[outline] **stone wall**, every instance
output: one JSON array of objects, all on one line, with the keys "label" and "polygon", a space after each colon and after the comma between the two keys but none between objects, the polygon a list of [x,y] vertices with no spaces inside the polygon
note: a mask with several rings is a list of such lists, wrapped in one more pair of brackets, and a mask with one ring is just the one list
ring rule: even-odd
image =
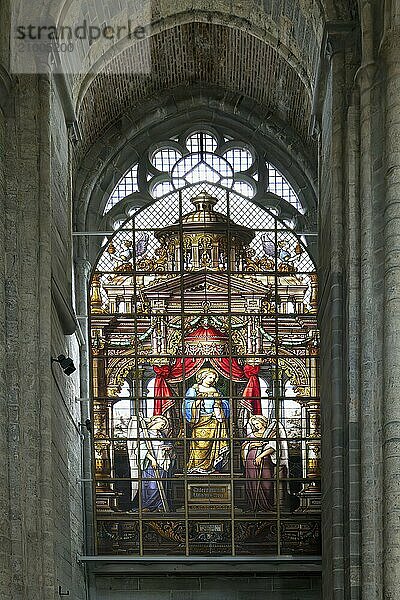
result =
[{"label": "stone wall", "polygon": [[4,465],[1,489],[1,561],[0,598],[10,600],[55,600],[60,586],[78,600],[84,600],[85,590],[82,568],[77,565],[76,555],[83,550],[83,521],[81,486],[81,437],[79,391],[79,378],[75,375],[68,379],[57,364],[51,365],[51,357],[62,353],[71,355],[79,367],[79,354],[76,336],[66,336],[62,317],[55,307],[52,294],[52,273],[58,272],[67,290],[72,278],[70,251],[70,199],[68,191],[68,143],[63,116],[53,98],[49,81],[46,77],[20,76],[15,78],[7,109],[0,116],[0,188],[1,192],[0,237],[4,251],[0,252],[0,305],[3,312],[0,328],[1,453]]},{"label": "stone wall", "polygon": [[319,576],[302,576],[298,575],[274,576],[245,576],[231,577],[211,575],[207,577],[185,576],[179,577],[167,575],[162,577],[151,577],[147,576],[135,577],[130,576],[120,577],[98,577],[96,581],[96,591],[94,598],[98,600],[239,600],[289,600],[321,600],[321,584]]}]

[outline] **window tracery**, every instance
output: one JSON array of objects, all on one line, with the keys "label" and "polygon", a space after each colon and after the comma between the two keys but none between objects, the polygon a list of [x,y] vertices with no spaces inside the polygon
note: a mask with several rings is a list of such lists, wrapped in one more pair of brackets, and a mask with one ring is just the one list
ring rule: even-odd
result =
[{"label": "window tracery", "polygon": [[[304,208],[289,183],[274,165],[258,156],[256,151],[248,144],[203,130],[182,134],[179,141],[172,139],[159,143],[147,153],[139,163],[131,167],[114,189],[104,209],[104,215],[125,198],[135,192],[150,198],[160,198],[178,189],[204,182],[219,185],[225,189],[231,189],[248,198],[256,198],[268,191],[284,199],[300,213],[304,215]],[[144,186],[139,184],[139,167],[146,174]]]}]

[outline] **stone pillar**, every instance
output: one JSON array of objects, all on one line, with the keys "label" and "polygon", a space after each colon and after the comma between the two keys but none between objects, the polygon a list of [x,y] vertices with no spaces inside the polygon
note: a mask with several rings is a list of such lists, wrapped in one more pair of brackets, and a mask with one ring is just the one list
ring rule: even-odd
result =
[{"label": "stone pillar", "polygon": [[[53,167],[62,163],[58,153],[52,151],[52,131],[59,148],[64,149],[65,124],[54,97],[51,79],[47,76],[22,75],[15,78],[10,109],[4,121],[0,116],[0,141],[3,128],[6,133],[4,151],[0,155],[0,160],[5,162],[5,179],[0,165],[0,211],[0,236],[4,251],[0,253],[0,304],[3,315],[0,319],[0,360],[5,369],[0,374],[0,391],[4,396],[0,403],[0,449],[3,465],[2,481],[0,495],[1,527],[10,524],[8,544],[6,535],[1,539],[0,566],[4,549],[9,563],[0,574],[0,599],[54,600],[60,584],[79,600],[83,598],[84,588],[81,569],[76,565],[76,554],[82,547],[81,527],[75,525],[81,516],[80,477],[80,420],[75,399],[79,392],[77,372],[68,379],[56,363],[51,371],[51,358],[72,348],[75,341],[64,335],[61,319],[51,293],[52,261],[62,264],[62,274],[68,282],[70,265],[64,259],[69,250],[70,234],[67,223],[69,204],[68,183],[64,170]],[[59,247],[55,243],[58,233],[62,233]],[[8,497],[3,504],[2,493]]]},{"label": "stone pillar", "polygon": [[[378,81],[378,66],[375,61],[373,38],[374,30],[371,3],[365,2],[362,7],[363,41],[362,64],[355,79],[359,93],[359,127],[360,131],[359,148],[359,172],[360,176],[359,209],[358,222],[351,221],[353,237],[359,228],[361,238],[351,240],[354,251],[359,248],[359,262],[356,253],[349,254],[349,270],[353,271],[352,279],[356,288],[349,291],[349,329],[357,336],[353,326],[359,319],[359,337],[350,339],[349,364],[354,379],[358,377],[359,410],[350,403],[350,409],[359,414],[360,456],[360,537],[360,577],[359,582],[364,600],[375,600],[380,596],[382,588],[381,548],[381,528],[382,510],[381,497],[382,483],[381,456],[381,436],[382,376],[381,367],[382,353],[379,341],[382,324],[382,268],[379,262],[379,248],[382,238],[379,228],[381,208],[375,189],[375,166],[378,162],[382,144],[382,126],[379,122],[379,114],[376,109],[380,104],[380,93]],[[354,274],[358,269],[359,283]],[[350,452],[354,453],[355,449],[350,447]]]},{"label": "stone pillar", "polygon": [[[361,518],[360,509],[360,348],[360,219],[359,183],[360,161],[359,96],[356,88],[352,95],[352,100],[348,112],[348,120],[346,150],[347,171],[346,175],[347,199],[345,210],[345,219],[348,224],[346,245],[347,283],[347,357],[348,362],[347,379],[348,427],[348,479],[350,483],[348,493],[348,560],[346,565],[349,590],[348,595],[349,600],[360,600],[360,569],[361,539],[360,522]],[[369,495],[364,495],[366,503]]]},{"label": "stone pillar", "polygon": [[5,240],[6,279],[5,284],[5,323],[7,343],[6,379],[9,447],[3,470],[9,473],[10,512],[6,517],[12,524],[10,554],[12,563],[11,590],[3,598],[41,598],[49,600],[54,598],[55,584],[54,544],[55,538],[53,494],[52,451],[53,390],[50,367],[51,349],[51,216],[49,116],[50,110],[50,89],[47,77],[20,77],[14,97],[14,114],[7,119],[7,160],[6,203],[7,226]]},{"label": "stone pillar", "polygon": [[[5,219],[6,209],[5,186],[5,167],[4,162],[6,138],[6,118],[3,111],[9,99],[9,79],[7,74],[0,69],[0,455],[5,466],[9,450],[7,425],[8,421],[8,396],[6,388],[6,367],[7,363],[6,352],[6,321],[5,298],[5,285],[6,275],[5,254],[6,250],[5,241],[6,224]],[[10,535],[9,500],[10,502],[8,468],[3,468],[2,473],[3,480],[0,486],[0,600],[6,600],[10,592],[11,576],[11,569],[10,556],[11,552]]]},{"label": "stone pillar", "polygon": [[348,224],[345,217],[347,204],[346,191],[346,173],[347,109],[353,82],[356,59],[355,42],[357,38],[357,31],[353,23],[332,23],[326,25],[326,54],[322,63],[323,98],[321,102],[320,171],[319,179],[320,195],[320,240],[318,273],[320,282],[319,324],[321,331],[321,410],[322,494],[323,580],[324,600],[339,600],[350,598],[348,568],[349,561],[348,516],[348,481],[347,477],[349,432],[347,423],[348,407],[346,392],[348,363],[346,353],[346,271],[347,267],[345,248]]},{"label": "stone pillar", "polygon": [[384,213],[384,235],[385,241],[384,264],[384,323],[383,392],[384,396],[383,413],[383,561],[384,570],[383,595],[385,600],[393,600],[398,597],[400,588],[400,400],[400,269],[400,60],[400,10],[397,2],[393,2],[390,7],[387,26],[381,46],[383,59],[385,64],[385,95],[386,99],[385,116],[385,138],[386,144],[385,163],[386,191]]},{"label": "stone pillar", "polygon": [[[321,400],[323,470],[322,475],[323,496],[322,515],[323,539],[325,543],[323,549],[323,588],[325,592],[326,600],[343,600],[345,587],[344,568],[344,494],[344,419],[343,378],[344,369],[343,342],[344,313],[343,298],[343,258],[342,254],[343,236],[343,122],[344,116],[343,98],[345,82],[345,65],[344,52],[339,40],[333,39],[330,43],[330,71],[328,77],[328,89],[323,127],[329,127],[330,131],[324,131],[327,155],[322,158],[322,170],[320,175],[321,197],[321,221],[325,230],[320,232],[321,259],[320,266],[322,294],[320,308],[321,348],[321,388],[323,392]],[[322,180],[330,177],[330,185]],[[329,247],[325,240],[330,233]]]}]

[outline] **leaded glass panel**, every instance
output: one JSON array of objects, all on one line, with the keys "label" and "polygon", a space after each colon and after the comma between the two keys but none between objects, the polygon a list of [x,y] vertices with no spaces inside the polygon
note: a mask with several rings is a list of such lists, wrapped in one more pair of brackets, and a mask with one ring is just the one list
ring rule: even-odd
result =
[{"label": "leaded glass panel", "polygon": [[[320,554],[320,441],[317,309],[317,282],[314,263],[304,243],[277,215],[235,193],[207,182],[173,192],[133,215],[104,247],[91,281],[92,392],[97,548],[99,554],[201,556]],[[251,158],[250,153],[230,157],[246,168]],[[197,153],[202,138],[193,133],[192,148]],[[154,159],[160,165],[166,156],[161,149]],[[211,136],[206,151],[215,146]]]}]

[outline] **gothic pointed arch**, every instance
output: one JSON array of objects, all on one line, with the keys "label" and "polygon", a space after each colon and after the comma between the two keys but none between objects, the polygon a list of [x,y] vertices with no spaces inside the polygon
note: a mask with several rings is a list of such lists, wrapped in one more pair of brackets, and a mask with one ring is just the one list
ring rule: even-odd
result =
[{"label": "gothic pointed arch", "polygon": [[116,232],[104,240],[91,276],[90,306],[97,550],[99,554],[199,556],[318,555],[320,551],[320,454],[317,305],[317,282],[312,236],[303,217],[307,208],[283,175],[250,143],[203,123],[190,127],[149,146],[118,181],[102,208],[104,222]]}]

